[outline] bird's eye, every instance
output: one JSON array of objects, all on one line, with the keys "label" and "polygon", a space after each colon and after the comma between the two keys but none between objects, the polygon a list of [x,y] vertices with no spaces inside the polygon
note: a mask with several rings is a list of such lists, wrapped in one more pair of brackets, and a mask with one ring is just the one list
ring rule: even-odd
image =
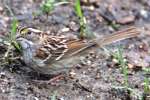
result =
[{"label": "bird's eye", "polygon": [[30,34],[33,32],[29,31],[26,33],[30,35]]}]

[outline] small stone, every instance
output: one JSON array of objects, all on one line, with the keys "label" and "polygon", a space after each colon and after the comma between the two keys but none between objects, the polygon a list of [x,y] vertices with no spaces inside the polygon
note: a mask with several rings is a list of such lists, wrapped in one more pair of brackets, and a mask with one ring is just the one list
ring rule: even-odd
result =
[{"label": "small stone", "polygon": [[95,7],[94,9],[94,6],[90,6],[89,10],[90,9],[92,11],[94,11]]},{"label": "small stone", "polygon": [[81,69],[82,66],[79,64],[77,64],[76,67],[77,69]]},{"label": "small stone", "polygon": [[87,61],[87,65],[91,65],[92,62],[89,60]]},{"label": "small stone", "polygon": [[38,97],[34,97],[35,100],[39,100],[39,98]]},{"label": "small stone", "polygon": [[117,59],[112,59],[112,60],[115,64],[119,62],[118,61]]},{"label": "small stone", "polygon": [[69,26],[71,30],[76,31],[80,28],[79,25],[78,25],[73,21],[71,21]]},{"label": "small stone", "polygon": [[134,65],[129,63],[127,64],[129,69],[133,69],[134,67]]},{"label": "small stone", "polygon": [[2,12],[4,10],[3,7],[0,6],[0,12]]},{"label": "small stone", "polygon": [[62,100],[66,100],[62,97],[58,99]]},{"label": "small stone", "polygon": [[67,28],[64,28],[60,31],[63,32],[68,32],[70,29],[66,27]]},{"label": "small stone", "polygon": [[4,21],[9,21],[11,19],[8,17],[4,17]]},{"label": "small stone", "polygon": [[69,73],[70,78],[74,78],[76,74],[74,70],[71,70]]},{"label": "small stone", "polygon": [[87,3],[89,1],[87,0],[83,0],[83,2]]},{"label": "small stone", "polygon": [[127,16],[116,21],[121,24],[125,24],[129,23],[134,22],[135,18],[135,16],[132,15],[128,16]]},{"label": "small stone", "polygon": [[144,43],[142,44],[140,44],[139,47],[140,50],[143,51],[147,52],[149,50],[147,45]]},{"label": "small stone", "polygon": [[140,44],[139,48],[143,48],[142,44],[141,46]]},{"label": "small stone", "polygon": [[92,71],[92,68],[90,68],[86,69],[90,72]]},{"label": "small stone", "polygon": [[6,77],[6,74],[3,72],[0,73],[0,78],[3,79]]},{"label": "small stone", "polygon": [[100,1],[97,0],[90,0],[90,3],[96,3]]},{"label": "small stone", "polygon": [[148,18],[148,11],[147,11],[143,9],[143,10],[140,11],[140,15],[144,18]]},{"label": "small stone", "polygon": [[100,79],[101,75],[99,71],[97,74],[96,72],[96,76],[95,79]]}]

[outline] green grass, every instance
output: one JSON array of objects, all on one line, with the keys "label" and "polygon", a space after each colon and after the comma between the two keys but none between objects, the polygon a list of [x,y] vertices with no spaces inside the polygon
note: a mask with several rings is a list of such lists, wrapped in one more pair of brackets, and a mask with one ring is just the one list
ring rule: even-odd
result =
[{"label": "green grass", "polygon": [[45,0],[41,7],[41,9],[42,13],[47,14],[47,15],[52,12],[55,8],[55,7],[63,4],[67,4],[70,3],[65,0],[58,0],[60,1],[56,0]]},{"label": "green grass", "polygon": [[90,32],[86,22],[86,19],[84,15],[83,16],[83,12],[81,8],[80,0],[76,0],[75,3],[75,7],[74,5],[75,12],[79,19],[80,28],[80,32],[79,37],[82,38],[86,38],[84,37],[89,38],[93,37],[93,33],[92,35],[91,32]]},{"label": "green grass", "polygon": [[21,50],[16,40],[16,34],[18,23],[17,19],[16,19],[14,14],[11,9],[7,4],[7,2],[4,3],[6,4],[4,4],[7,9],[9,13],[13,18],[11,26],[11,29],[8,35],[9,36],[5,38],[4,41],[8,43],[6,44],[9,44],[6,52],[4,55],[4,59],[8,60],[9,58],[9,51],[10,53],[13,47],[15,47],[18,51],[22,51]]},{"label": "green grass", "polygon": [[144,93],[150,93],[150,79],[147,77],[145,77],[144,82]]},{"label": "green grass", "polygon": [[81,20],[82,18],[83,23],[85,23],[83,19],[84,19],[83,13],[81,8],[80,1],[81,0],[76,0],[75,5],[75,11],[77,15]]},{"label": "green grass", "polygon": [[57,95],[57,91],[54,91],[53,95],[51,97],[50,95],[50,100],[58,100],[56,99]]},{"label": "green grass", "polygon": [[150,73],[150,67],[148,68],[142,68],[142,70],[146,73]]},{"label": "green grass", "polygon": [[[75,0],[75,5],[74,6],[75,12],[79,19],[80,31],[79,37],[81,38],[88,37],[93,37],[93,33],[92,35],[91,32],[90,32],[88,27],[86,23],[86,19],[84,15],[83,16],[83,12],[81,8],[80,1],[81,0]],[[56,0],[45,0],[41,7],[41,10],[42,14],[46,14],[48,16],[55,8],[55,7],[63,4],[67,4],[70,3],[71,5],[71,2],[67,2],[66,0],[58,0],[60,1]],[[36,16],[36,15],[40,15],[41,13],[37,14],[33,14]]]},{"label": "green grass", "polygon": [[114,22],[110,22],[108,25],[112,27],[113,29],[118,30],[120,26],[120,24]]},{"label": "green grass", "polygon": [[128,72],[127,63],[124,58],[123,55],[123,48],[120,46],[119,45],[117,52],[113,53],[113,58],[117,60],[119,65],[121,68],[122,72],[124,76],[124,84],[127,88],[128,86]]},{"label": "green grass", "polygon": [[8,37],[8,41],[11,43],[15,41],[16,41],[16,32],[18,23],[17,19],[16,19],[14,14],[12,10],[7,4],[7,2],[4,2],[4,4],[6,8],[8,11],[8,12],[13,18],[11,26],[11,30]]},{"label": "green grass", "polygon": [[11,41],[10,42],[20,53],[21,49],[19,45],[16,40],[16,34],[17,30],[18,22],[15,17],[12,22],[11,26],[10,39]]},{"label": "green grass", "polygon": [[[145,94],[150,93],[150,78],[147,76],[145,76],[144,83],[144,93],[147,93]],[[145,75],[149,74],[150,72],[150,68],[143,68],[142,70],[144,71]]]},{"label": "green grass", "polygon": [[44,1],[44,2],[41,8],[42,12],[47,14],[53,10],[54,10],[54,8],[55,0],[48,0]]},{"label": "green grass", "polygon": [[[18,51],[21,52],[21,49],[19,45],[16,40],[16,33],[18,22],[15,18],[14,18],[11,25],[11,30],[8,36],[8,37],[5,38],[5,41],[9,43],[7,44],[11,44],[9,45],[8,46],[6,53],[5,51],[4,58],[6,62],[10,62],[9,53],[11,52],[12,48],[14,48]],[[12,57],[12,59],[13,59],[13,58]]]},{"label": "green grass", "polygon": [[[122,72],[124,76],[124,84],[126,87],[127,88],[131,90],[132,90],[131,92],[133,92],[133,91],[130,87],[129,88],[128,79],[128,72],[127,63],[124,58],[123,55],[123,48],[119,46],[117,51],[114,53],[113,54],[113,58],[117,60],[117,62],[121,68]],[[144,79],[144,92],[145,94],[149,94],[150,92],[150,78],[146,76]],[[149,74],[150,72],[150,68],[145,68],[141,69],[143,70],[145,74]],[[139,98],[143,98],[141,97],[139,96]],[[136,93],[135,95],[137,95]]]}]

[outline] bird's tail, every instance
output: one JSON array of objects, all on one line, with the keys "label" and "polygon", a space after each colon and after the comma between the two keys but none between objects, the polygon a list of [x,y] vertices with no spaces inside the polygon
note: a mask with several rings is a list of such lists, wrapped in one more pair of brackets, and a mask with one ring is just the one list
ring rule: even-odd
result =
[{"label": "bird's tail", "polygon": [[127,28],[123,30],[116,32],[115,33],[104,37],[105,38],[96,39],[96,42],[99,46],[103,46],[108,45],[114,42],[120,41],[125,39],[135,37],[140,34],[140,32],[136,27],[132,26],[132,27]]},{"label": "bird's tail", "polygon": [[[69,50],[73,52],[70,54],[70,56],[72,56],[78,54],[78,53],[88,49],[89,48],[94,47],[92,46],[98,45],[100,47],[111,44],[111,43],[123,40],[125,39],[134,37],[140,34],[140,31],[135,27],[131,27],[127,28],[121,31],[116,32],[110,35],[108,35],[103,38],[99,38],[91,41],[92,42],[86,43],[82,43],[80,40],[77,44],[77,42],[71,44],[70,46],[72,46],[69,48],[72,48],[75,50],[73,51],[71,49]],[[74,48],[76,48],[78,49],[75,49]]]}]

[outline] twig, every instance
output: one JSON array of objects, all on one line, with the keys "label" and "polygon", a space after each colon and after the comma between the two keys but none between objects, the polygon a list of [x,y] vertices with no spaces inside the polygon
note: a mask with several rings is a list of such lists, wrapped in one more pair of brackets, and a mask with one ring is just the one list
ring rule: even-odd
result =
[{"label": "twig", "polygon": [[77,82],[73,84],[78,88],[79,88],[83,90],[91,93],[93,91],[91,89],[86,86],[85,86],[79,82]]},{"label": "twig", "polygon": [[10,50],[12,49],[12,48],[11,44],[9,47],[8,45],[8,48],[6,52],[5,53],[3,58],[6,60],[8,58]]}]

